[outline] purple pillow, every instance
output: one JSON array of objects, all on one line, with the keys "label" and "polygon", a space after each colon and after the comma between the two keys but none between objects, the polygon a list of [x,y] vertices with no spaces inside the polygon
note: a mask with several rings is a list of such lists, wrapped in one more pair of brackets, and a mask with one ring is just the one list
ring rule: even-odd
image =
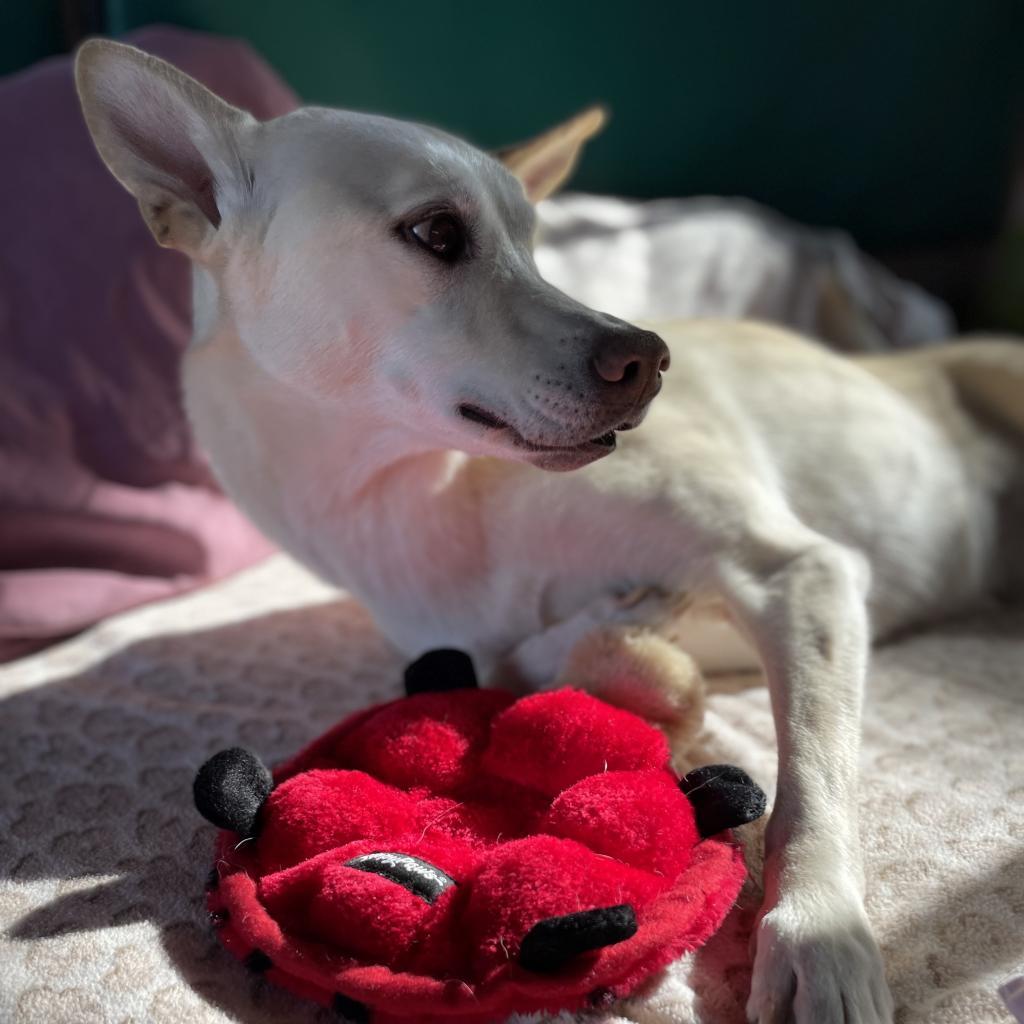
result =
[{"label": "purple pillow", "polygon": [[[259,560],[273,549],[218,489],[192,437],[182,408],[178,368],[190,331],[190,273],[186,257],[155,245],[134,202],[103,166],[86,131],[74,91],[71,58],[59,56],[0,81],[0,136],[8,141],[0,170],[5,222],[0,245],[0,659],[16,655],[133,606],[195,588]],[[265,120],[297,107],[296,96],[245,43],[174,28],[153,26],[127,35],[126,41],[172,62],[228,100]]]}]

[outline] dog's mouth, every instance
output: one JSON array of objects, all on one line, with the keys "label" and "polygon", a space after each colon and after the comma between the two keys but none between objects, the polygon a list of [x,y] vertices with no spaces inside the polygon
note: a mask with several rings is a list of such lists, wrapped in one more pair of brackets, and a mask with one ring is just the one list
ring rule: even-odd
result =
[{"label": "dog's mouth", "polygon": [[504,433],[515,447],[530,452],[551,456],[566,455],[590,456],[589,461],[610,453],[615,450],[617,442],[616,432],[632,429],[635,424],[627,421],[594,437],[573,445],[547,445],[528,440],[508,421],[475,404],[461,403],[457,410],[460,417],[483,428]]}]

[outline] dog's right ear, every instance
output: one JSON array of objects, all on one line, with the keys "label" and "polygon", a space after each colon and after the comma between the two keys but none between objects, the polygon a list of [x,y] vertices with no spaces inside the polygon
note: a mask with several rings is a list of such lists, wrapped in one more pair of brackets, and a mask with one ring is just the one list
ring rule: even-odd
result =
[{"label": "dog's right ear", "polygon": [[176,248],[201,261],[225,214],[244,201],[251,191],[251,176],[239,147],[244,130],[255,122],[252,116],[226,103],[190,77],[170,65],[131,46],[102,39],[90,39],[79,49],[75,64],[76,85],[86,122],[99,154],[116,178],[136,197],[145,221],[160,245]]}]

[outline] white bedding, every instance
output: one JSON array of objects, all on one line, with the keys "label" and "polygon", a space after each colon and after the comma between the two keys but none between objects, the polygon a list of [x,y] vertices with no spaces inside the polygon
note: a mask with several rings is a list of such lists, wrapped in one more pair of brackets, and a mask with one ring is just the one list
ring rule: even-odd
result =
[{"label": "white bedding", "polygon": [[746,317],[763,319],[794,327],[843,350],[879,350],[918,345],[950,338],[956,329],[950,311],[935,298],[896,277],[858,249],[848,234],[804,228],[751,201],[708,197],[640,202],[585,194],[567,194],[542,203],[538,209],[537,264],[544,277],[585,304],[628,320],[688,317]]},{"label": "white bedding", "polygon": [[[50,651],[0,669],[0,1021],[22,1024],[218,1024],[230,1021],[304,1024],[329,1017],[261,985],[219,948],[206,922],[202,895],[213,831],[192,808],[190,786],[195,766],[222,746],[248,744],[273,763],[351,710],[397,694],[400,665],[355,602],[335,595],[280,555],[265,564],[199,593],[127,614]],[[868,904],[885,952],[902,1024],[1006,1024],[995,989],[1024,962],[1024,613],[1005,613],[949,625],[876,653],[865,722],[862,802],[868,877]],[[609,1022],[738,1024],[749,975],[745,946],[756,898],[754,884],[707,949],[681,962],[653,993],[622,1008]],[[754,679],[716,682],[697,759],[738,761],[771,789],[774,752],[767,693]]]}]

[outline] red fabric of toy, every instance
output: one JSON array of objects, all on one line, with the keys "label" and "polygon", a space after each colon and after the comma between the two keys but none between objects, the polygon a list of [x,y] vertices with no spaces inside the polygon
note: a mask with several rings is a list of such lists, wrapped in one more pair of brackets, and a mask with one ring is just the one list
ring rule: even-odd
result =
[{"label": "red fabric of toy", "polygon": [[[573,689],[521,698],[499,691],[460,689],[444,693],[420,693],[356,715],[339,725],[278,771],[269,795],[258,794],[253,838],[240,845],[237,831],[222,832],[207,904],[225,946],[270,980],[360,1021],[496,1021],[508,1013],[583,1008],[627,994],[654,971],[708,939],[733,902],[745,875],[741,852],[728,833],[701,837],[693,808],[671,768],[663,735],[642,720]],[[197,804],[231,808],[247,753],[240,750],[233,774],[197,780]]]}]

